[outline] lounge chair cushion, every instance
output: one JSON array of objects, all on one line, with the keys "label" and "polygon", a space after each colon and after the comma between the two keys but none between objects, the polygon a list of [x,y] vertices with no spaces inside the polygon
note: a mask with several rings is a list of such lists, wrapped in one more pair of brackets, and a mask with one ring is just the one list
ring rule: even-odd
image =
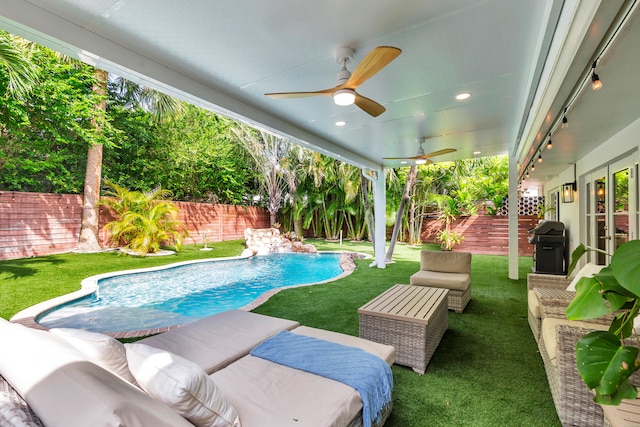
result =
[{"label": "lounge chair cushion", "polygon": [[428,271],[420,270],[412,275],[410,278],[410,284],[413,285],[427,286],[455,290],[463,291],[468,289],[470,285],[470,275],[467,273],[452,273],[436,271]]},{"label": "lounge chair cushion", "polygon": [[384,360],[391,366],[395,362],[396,351],[393,346],[378,343],[353,336],[335,332],[304,326],[300,326],[290,331],[293,333],[304,335],[340,344],[347,346],[359,348],[377,356]]},{"label": "lounge chair cushion", "polygon": [[172,353],[143,344],[125,344],[130,368],[139,384],[150,396],[167,405],[198,427],[233,427],[240,426],[237,412],[228,402],[216,385],[198,365]]},{"label": "lounge chair cushion", "polygon": [[215,383],[220,387],[227,398],[242,416],[242,427],[337,426],[346,426],[362,411],[362,401],[358,392],[347,385],[313,374],[291,368],[249,355],[242,358],[225,368],[211,375]]},{"label": "lounge chair cushion", "polygon": [[49,332],[63,339],[85,355],[93,362],[107,370],[119,376],[132,384],[136,384],[135,380],[128,367],[125,348],[121,342],[109,336],[102,334],[81,329],[65,328],[52,328]]},{"label": "lounge chair cushion", "polygon": [[542,321],[541,334],[547,353],[553,365],[557,366],[558,361],[557,359],[558,349],[557,326],[562,325],[568,325],[587,329],[600,330],[608,330],[608,325],[592,323],[584,321],[579,321],[564,319],[545,317]]},{"label": "lounge chair cushion", "polygon": [[0,335],[2,339],[2,349],[0,353],[0,371],[5,378],[24,399],[47,427],[126,426],[142,426],[167,427],[190,426],[188,422],[169,408],[146,395],[139,389],[91,362],[80,352],[57,336],[0,319]]},{"label": "lounge chair cushion", "polygon": [[426,270],[439,272],[456,273],[461,273],[470,274],[471,270],[471,254],[464,252],[438,251],[424,250],[421,253],[421,270]]},{"label": "lounge chair cushion", "polygon": [[210,374],[232,363],[236,360],[248,354],[250,350],[263,341],[283,330],[290,330],[300,325],[298,322],[237,310],[232,310],[204,318],[171,331],[140,340],[141,343],[165,350],[194,362]]}]

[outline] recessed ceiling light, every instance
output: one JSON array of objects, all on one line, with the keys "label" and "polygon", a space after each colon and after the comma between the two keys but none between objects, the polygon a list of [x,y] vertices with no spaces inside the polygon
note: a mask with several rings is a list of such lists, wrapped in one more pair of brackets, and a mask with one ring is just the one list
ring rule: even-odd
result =
[{"label": "recessed ceiling light", "polygon": [[401,164],[406,164],[409,162],[405,161],[401,161]]},{"label": "recessed ceiling light", "polygon": [[477,155],[476,156],[481,154],[481,151],[475,151],[474,150],[473,155]]},{"label": "recessed ceiling light", "polygon": [[336,121],[335,124],[337,126],[342,126],[346,125],[346,121],[340,120],[341,121]]},{"label": "recessed ceiling light", "polygon": [[462,92],[462,93],[457,94],[455,98],[458,100],[465,100],[469,98],[470,98],[471,94],[468,92]]}]

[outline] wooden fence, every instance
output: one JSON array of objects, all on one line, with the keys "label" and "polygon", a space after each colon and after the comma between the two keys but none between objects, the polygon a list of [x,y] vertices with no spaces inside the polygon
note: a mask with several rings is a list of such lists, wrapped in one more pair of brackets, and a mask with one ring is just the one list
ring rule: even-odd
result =
[{"label": "wooden fence", "polygon": [[[11,259],[65,252],[70,251],[76,248],[79,236],[82,212],[82,195],[10,192],[2,191],[0,195],[0,259]],[[185,225],[190,237],[185,243],[202,243],[205,238],[210,242],[239,239],[243,239],[245,227],[264,228],[269,226],[269,213],[261,208],[251,207],[180,202],[175,202],[180,210],[179,218]],[[100,221],[99,238],[101,246],[109,246],[109,234],[104,230],[104,226],[111,218],[110,211],[103,206],[100,210]]]}]

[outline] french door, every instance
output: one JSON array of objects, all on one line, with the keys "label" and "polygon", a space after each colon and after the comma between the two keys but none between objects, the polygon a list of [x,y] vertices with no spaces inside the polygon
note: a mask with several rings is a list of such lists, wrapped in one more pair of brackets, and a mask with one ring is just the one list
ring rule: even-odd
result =
[{"label": "french door", "polygon": [[[586,194],[588,198],[586,202],[587,230],[586,229],[587,246],[599,249],[611,255],[619,246],[629,240],[638,239],[638,193],[637,166],[633,160],[633,155],[611,164],[590,174],[586,182]],[[590,252],[589,260],[599,265],[607,265],[610,257],[602,253],[596,253]]]}]

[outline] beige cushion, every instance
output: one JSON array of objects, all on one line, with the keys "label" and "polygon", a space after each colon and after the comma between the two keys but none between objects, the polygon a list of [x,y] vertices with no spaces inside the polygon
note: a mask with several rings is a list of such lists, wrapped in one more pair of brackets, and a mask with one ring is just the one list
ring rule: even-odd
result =
[{"label": "beige cushion", "polygon": [[178,427],[191,425],[174,411],[146,395],[140,390],[120,378],[91,362],[80,352],[63,340],[53,334],[28,328],[0,319],[0,335],[2,339],[2,349],[0,353],[0,374],[16,389],[47,427],[128,426]]},{"label": "beige cushion", "polygon": [[599,273],[604,266],[600,265],[597,265],[593,263],[588,263],[580,269],[576,274],[566,289],[568,291],[576,292],[575,287],[579,280],[584,277],[591,277],[595,274]]},{"label": "beige cushion", "polygon": [[291,332],[298,334],[333,342],[347,346],[359,348],[377,356],[386,361],[390,366],[394,363],[396,355],[396,349],[392,346],[378,343],[357,337],[340,333],[305,326],[301,326],[292,330]]},{"label": "beige cushion", "polygon": [[529,311],[533,314],[533,316],[539,319],[542,317],[541,312],[539,299],[534,291],[535,290],[529,290],[528,293],[528,307]]},{"label": "beige cushion", "polygon": [[119,376],[135,385],[135,380],[128,367],[124,345],[119,341],[109,336],[99,333],[88,331],[82,329],[62,328],[52,328],[49,332],[63,339],[85,355],[93,362],[107,370]]},{"label": "beige cushion", "polygon": [[410,276],[410,285],[429,286],[463,291],[468,289],[470,285],[470,275],[466,273],[452,273],[432,271],[427,271],[421,270]]},{"label": "beige cushion", "polygon": [[349,386],[317,375],[294,369],[259,358],[248,355],[210,376],[237,410],[244,426],[271,427],[296,426],[346,426],[358,415],[362,408],[362,401],[358,392]]},{"label": "beige cushion", "polygon": [[421,270],[425,270],[441,272],[461,273],[465,273],[469,274],[471,270],[471,254],[463,252],[441,251],[423,250],[421,253]]},{"label": "beige cushion", "polygon": [[558,363],[557,358],[558,349],[557,328],[558,325],[568,325],[587,329],[600,330],[608,330],[608,325],[592,323],[583,321],[574,321],[566,319],[552,318],[542,318],[541,334],[545,348],[553,365],[557,366]]},{"label": "beige cushion", "polygon": [[172,353],[146,345],[133,343],[125,345],[130,368],[139,385],[151,396],[172,408],[195,425],[201,427],[228,427],[241,426],[236,410],[230,405],[216,385],[198,365]]},{"label": "beige cushion", "polygon": [[143,339],[138,342],[168,351],[196,363],[209,374],[218,370],[246,355],[258,344],[283,330],[290,330],[300,325],[298,322],[237,310],[232,310],[204,318],[171,331]]}]

